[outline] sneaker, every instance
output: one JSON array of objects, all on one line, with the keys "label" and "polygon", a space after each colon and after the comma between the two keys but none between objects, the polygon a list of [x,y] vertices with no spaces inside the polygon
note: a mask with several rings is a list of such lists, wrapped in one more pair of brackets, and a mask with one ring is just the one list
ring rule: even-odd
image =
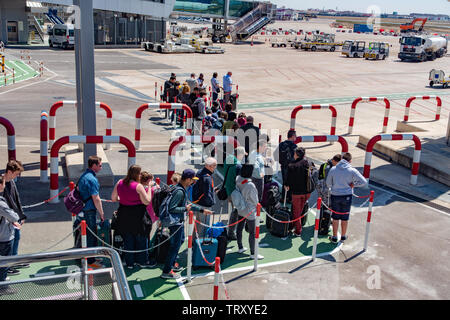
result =
[{"label": "sneaker", "polygon": [[143,269],[147,269],[153,267],[148,264],[149,263],[142,264],[136,263],[136,266]]},{"label": "sneaker", "polygon": [[301,234],[298,234],[294,232],[292,234],[293,237],[301,237]]},{"label": "sneaker", "polygon": [[88,268],[97,269],[105,268],[105,266],[97,262],[95,262],[91,264],[88,264]]},{"label": "sneaker", "polygon": [[341,237],[340,241],[343,242],[348,239],[348,236],[344,235],[346,236],[341,236]]},{"label": "sneaker", "polygon": [[7,273],[12,276],[19,275],[21,273],[20,270],[16,269],[11,267],[11,268],[8,269]]},{"label": "sneaker", "polygon": [[28,268],[30,267],[30,264],[26,263],[22,264],[18,264],[14,266],[15,269]]},{"label": "sneaker", "polygon": [[17,293],[18,291],[18,290],[9,286],[2,286],[4,287],[0,287],[0,296],[3,295],[12,295]]},{"label": "sneaker", "polygon": [[173,271],[172,269],[169,273],[162,273],[160,277],[164,279],[177,279],[181,278],[181,276]]},{"label": "sneaker", "polygon": [[249,250],[245,247],[244,247],[240,249],[239,248],[238,253],[242,254],[243,253],[247,250]]},{"label": "sneaker", "polygon": [[331,236],[329,236],[329,240],[333,243],[337,243],[338,241],[337,237]]},{"label": "sneaker", "polygon": [[180,272],[184,270],[185,269],[178,264],[180,263],[175,262],[175,263],[172,269],[173,272]]},{"label": "sneaker", "polygon": [[[260,260],[264,259],[264,256],[258,254],[257,259]],[[255,259],[255,255],[254,254],[249,257],[254,260]]]},{"label": "sneaker", "polygon": [[11,280],[10,277],[6,277],[5,280],[6,281],[10,281]]}]

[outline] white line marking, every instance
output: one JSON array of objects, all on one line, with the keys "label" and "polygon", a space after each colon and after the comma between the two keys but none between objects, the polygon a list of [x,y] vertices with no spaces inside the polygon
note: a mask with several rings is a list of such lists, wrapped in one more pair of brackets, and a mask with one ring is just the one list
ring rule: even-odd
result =
[{"label": "white line marking", "polygon": [[142,289],[140,285],[139,284],[135,284],[137,285],[134,285],[134,289],[137,297],[140,298],[144,297]]},{"label": "white line marking", "polygon": [[191,299],[185,286],[184,283],[185,278],[184,277],[180,277],[180,278],[176,280],[179,288],[183,296],[184,300],[191,300]]},{"label": "white line marking", "polygon": [[55,274],[55,272],[49,272],[45,273],[38,273],[31,276],[37,277],[41,277],[50,276]]}]

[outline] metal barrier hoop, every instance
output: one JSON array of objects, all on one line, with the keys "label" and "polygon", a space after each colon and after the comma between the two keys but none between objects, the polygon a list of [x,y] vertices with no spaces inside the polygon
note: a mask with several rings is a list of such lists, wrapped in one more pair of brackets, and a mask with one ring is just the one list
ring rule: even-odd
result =
[{"label": "metal barrier hoop", "polygon": [[315,142],[313,143],[320,142],[338,142],[341,144],[342,150],[341,149],[342,154],[346,153],[349,150],[347,141],[344,137],[340,136],[332,135],[328,135],[324,136],[297,136],[297,138],[294,143],[297,144],[301,142]]},{"label": "metal barrier hoop", "polygon": [[7,119],[3,117],[0,117],[0,124],[4,126],[7,132],[7,136],[8,154],[8,160],[16,160],[16,155],[15,134],[15,129],[12,123]]},{"label": "metal barrier hoop", "polygon": [[337,111],[335,107],[329,104],[320,104],[316,105],[300,105],[294,108],[291,114],[291,130],[295,130],[296,120],[297,113],[301,110],[306,109],[317,110],[326,109],[328,108],[332,113],[332,120],[330,132],[330,135],[335,135],[336,131]]},{"label": "metal barrier hoop", "polygon": [[407,122],[409,118],[409,114],[411,103],[416,99],[428,100],[434,98],[435,98],[437,103],[437,107],[435,119],[436,121],[440,119],[441,108],[442,106],[442,101],[440,97],[433,95],[429,95],[431,96],[416,96],[410,97],[407,101],[405,108],[404,121]]},{"label": "metal barrier hoop", "polygon": [[388,123],[390,110],[390,100],[384,97],[359,97],[353,101],[351,108],[351,113],[349,123],[348,134],[352,134],[353,130],[355,114],[357,104],[363,101],[368,102],[372,102],[379,101],[383,100],[385,103],[385,114],[384,116],[382,132],[385,133],[387,130]]}]

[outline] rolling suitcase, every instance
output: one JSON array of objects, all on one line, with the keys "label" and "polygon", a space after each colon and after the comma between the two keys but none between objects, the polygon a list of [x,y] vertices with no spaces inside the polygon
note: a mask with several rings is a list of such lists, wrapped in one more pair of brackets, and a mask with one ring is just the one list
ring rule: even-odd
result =
[{"label": "rolling suitcase", "polygon": [[322,206],[320,212],[320,216],[319,229],[318,234],[323,236],[328,235],[329,231],[329,228],[331,224],[331,211],[323,205]]},{"label": "rolling suitcase", "polygon": [[97,225],[97,236],[103,241],[97,240],[98,244],[98,246],[102,247],[106,247],[111,244],[112,235],[111,232],[111,226],[109,221],[107,220],[102,221],[104,222],[99,222]]},{"label": "rolling suitcase", "polygon": [[292,228],[292,224],[290,223],[286,223],[280,222],[278,221],[287,221],[285,222],[292,220],[292,217],[291,210],[285,206],[286,202],[286,195],[285,198],[284,206],[275,209],[273,214],[272,217],[277,220],[273,220],[271,224],[270,233],[275,236],[283,238],[287,237],[290,229]]},{"label": "rolling suitcase", "polygon": [[113,245],[112,243],[113,249],[114,249],[118,252],[121,257],[123,256],[124,242],[123,237],[116,231],[115,230],[112,238],[113,242]]},{"label": "rolling suitcase", "polygon": [[[207,229],[205,227],[205,232],[202,238],[198,238],[194,241],[193,245],[193,249],[192,264],[193,268],[204,267],[214,267],[215,259],[218,253],[218,240],[214,238],[207,238],[205,237]],[[210,219],[210,226],[212,226],[212,219]],[[211,265],[208,263],[214,263]],[[206,215],[205,218],[206,221]]]},{"label": "rolling suitcase", "polygon": [[162,229],[159,229],[155,234],[151,242],[150,247],[153,247],[153,250],[150,251],[150,257],[157,261],[159,263],[165,263],[165,261],[167,257],[170,246],[170,240],[166,240],[169,238],[169,234],[165,233]]},{"label": "rolling suitcase", "polygon": [[307,202],[306,201],[301,215],[305,217],[302,217],[301,219],[301,223],[302,227],[306,225],[309,209],[309,203]]},{"label": "rolling suitcase", "polygon": [[227,233],[221,233],[223,234],[218,237],[217,238],[218,244],[216,257],[220,257],[220,261],[221,265],[225,260],[227,247],[228,242],[228,238],[226,234]]}]

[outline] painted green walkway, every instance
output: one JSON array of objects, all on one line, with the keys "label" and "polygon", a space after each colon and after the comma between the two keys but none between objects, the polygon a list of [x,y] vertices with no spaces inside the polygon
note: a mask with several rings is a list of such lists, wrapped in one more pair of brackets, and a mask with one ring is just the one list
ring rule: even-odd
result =
[{"label": "painted green walkway", "polygon": [[[263,108],[286,107],[293,107],[298,105],[321,104],[337,104],[350,103],[354,101],[357,97],[354,96],[350,97],[323,98],[317,99],[308,99],[276,102],[256,103],[239,104],[239,109],[258,109]],[[432,91],[413,93],[408,93],[386,94],[387,95],[379,94],[375,96],[380,97],[384,97],[392,100],[407,99],[412,96],[427,95],[436,95],[440,96],[445,95],[450,95],[450,90],[440,89],[435,89]],[[368,95],[362,95],[365,96],[370,96]]]},{"label": "painted green walkway", "polygon": [[5,63],[8,69],[7,75],[0,73],[0,87],[5,87],[5,75],[7,80],[6,82],[6,86],[13,84],[14,82],[12,74],[12,70],[14,69],[15,77],[15,83],[21,82],[30,79],[39,75],[39,73],[30,66],[22,61],[17,61],[7,60]]}]

